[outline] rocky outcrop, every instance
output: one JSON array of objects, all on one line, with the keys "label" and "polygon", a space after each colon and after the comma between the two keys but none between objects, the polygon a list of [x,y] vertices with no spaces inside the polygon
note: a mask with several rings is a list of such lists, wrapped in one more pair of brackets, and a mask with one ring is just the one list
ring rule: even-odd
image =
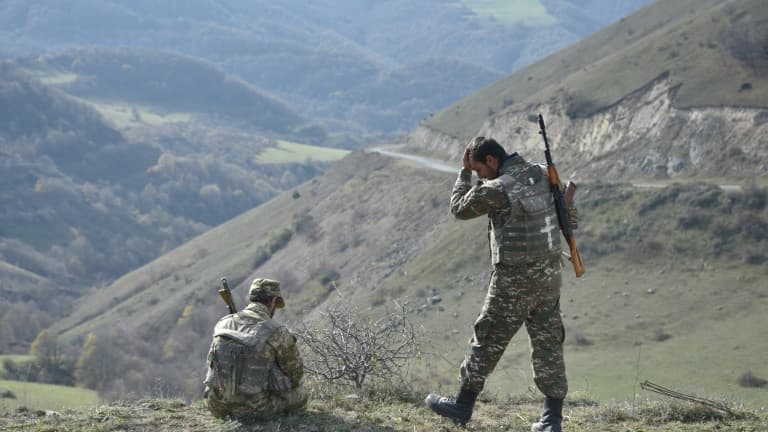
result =
[{"label": "rocky outcrop", "polygon": [[[543,160],[543,145],[538,133],[538,125],[529,118],[532,114],[542,113],[547,123],[547,133],[562,176],[575,175],[582,178],[622,179],[637,178],[718,177],[744,177],[766,172],[768,165],[768,109],[729,107],[709,107],[682,109],[674,107],[672,101],[677,88],[664,75],[607,108],[586,118],[573,118],[568,115],[572,102],[564,96],[550,102],[523,110],[512,108],[488,118],[476,135],[493,136],[511,151],[517,151],[533,160]],[[459,159],[465,143],[428,127],[421,127],[411,135],[409,145],[454,160]]]}]

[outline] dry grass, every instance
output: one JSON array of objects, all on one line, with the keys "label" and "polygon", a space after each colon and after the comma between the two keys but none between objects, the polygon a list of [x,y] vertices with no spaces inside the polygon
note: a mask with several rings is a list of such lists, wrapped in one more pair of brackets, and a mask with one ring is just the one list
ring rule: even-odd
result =
[{"label": "dry grass", "polygon": [[[402,431],[526,431],[539,415],[539,403],[535,401],[502,402],[483,400],[477,406],[473,419],[465,429],[459,428],[429,412],[421,402],[421,394],[397,391],[370,394],[354,395],[343,392],[323,395],[315,394],[306,411],[269,422],[246,425],[231,421],[217,420],[210,415],[202,402],[187,403],[177,400],[149,399],[131,403],[118,403],[106,406],[53,413],[21,411],[0,417],[0,428],[4,430],[34,432],[68,430],[88,431],[199,431],[203,432],[224,431],[239,432],[262,431],[266,432],[375,431],[389,432]],[[694,406],[657,403],[638,408],[634,416],[627,404],[598,405],[592,404],[567,404],[564,411],[566,430],[573,432],[589,432],[609,430],[656,432],[669,431],[763,431],[768,424],[766,413],[742,412],[732,415],[711,413]]]}]

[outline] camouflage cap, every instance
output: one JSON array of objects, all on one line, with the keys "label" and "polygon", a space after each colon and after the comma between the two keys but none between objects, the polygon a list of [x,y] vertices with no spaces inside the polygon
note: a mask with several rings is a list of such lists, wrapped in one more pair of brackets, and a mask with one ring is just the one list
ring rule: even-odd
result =
[{"label": "camouflage cap", "polygon": [[280,287],[280,282],[274,280],[263,278],[257,278],[253,280],[253,281],[249,289],[248,296],[249,294],[249,298],[253,292],[258,291],[263,291],[267,293],[272,296],[277,298],[276,308],[283,308],[285,304],[284,300],[281,294]]}]

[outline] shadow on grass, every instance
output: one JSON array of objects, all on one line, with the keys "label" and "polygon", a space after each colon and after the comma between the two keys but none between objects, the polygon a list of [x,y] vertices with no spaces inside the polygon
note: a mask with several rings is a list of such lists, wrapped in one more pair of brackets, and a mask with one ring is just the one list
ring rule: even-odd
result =
[{"label": "shadow on grass", "polygon": [[[308,411],[300,413],[294,414],[275,420],[268,422],[260,422],[249,424],[242,424],[234,430],[238,432],[341,432],[363,431],[370,432],[395,432],[399,430],[388,426],[383,426],[370,419],[365,419],[347,418],[337,415],[324,412],[317,412]],[[350,414],[351,418],[357,414]]]}]

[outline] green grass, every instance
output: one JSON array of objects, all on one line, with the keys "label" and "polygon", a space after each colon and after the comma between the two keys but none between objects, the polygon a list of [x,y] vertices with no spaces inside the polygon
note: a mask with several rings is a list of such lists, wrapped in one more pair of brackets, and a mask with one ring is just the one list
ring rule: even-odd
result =
[{"label": "green grass", "polygon": [[[347,392],[314,394],[304,411],[267,422],[248,425],[212,418],[202,401],[187,403],[176,400],[146,399],[131,403],[116,403],[111,405],[63,411],[55,416],[40,416],[31,412],[21,412],[0,417],[0,429],[10,431],[40,432],[57,430],[98,431],[130,430],[223,432],[248,431],[281,432],[331,431],[338,432],[367,431],[371,432],[492,431],[528,431],[531,423],[539,418],[540,403],[536,401],[511,401],[481,398],[474,411],[472,419],[465,429],[456,426],[425,408],[422,401],[424,391],[385,395],[375,393],[352,399],[346,397]],[[699,432],[716,430],[752,432],[763,431],[768,424],[765,413],[740,411],[729,416],[693,405],[646,403],[639,404],[634,412],[625,403],[600,405],[588,402],[565,406],[564,430],[572,432],[589,432],[615,430],[626,432],[665,432],[676,431]]]},{"label": "green grass", "polygon": [[71,72],[58,70],[53,68],[42,68],[38,69],[22,68],[23,71],[46,85],[52,85],[52,86],[68,84],[74,82],[79,78],[78,74]]},{"label": "green grass", "polygon": [[16,399],[0,398],[0,413],[13,411],[22,406],[35,410],[58,410],[69,408],[95,406],[99,401],[97,393],[91,390],[73,387],[15,381],[0,380],[0,389],[7,389],[15,393]]},{"label": "green grass", "polygon": [[4,360],[8,359],[18,364],[20,363],[24,363],[32,361],[34,357],[30,355],[0,355],[0,374],[4,373],[3,364]]},{"label": "green grass", "polygon": [[265,150],[255,157],[255,163],[260,164],[304,163],[308,160],[319,162],[337,161],[347,155],[349,151],[345,150],[322,147],[302,144],[280,140],[276,147],[272,147]]},{"label": "green grass", "polygon": [[462,0],[466,5],[477,14],[481,16],[492,16],[503,22],[511,24],[521,23],[531,26],[544,26],[553,24],[556,20],[549,14],[544,6],[539,0]]},{"label": "green grass", "polygon": [[[165,124],[176,123],[182,123],[191,121],[193,117],[191,113],[173,112],[162,112],[148,106],[111,102],[99,101],[80,99],[81,101],[90,105],[103,115],[106,119],[120,129],[132,127],[141,127],[145,125],[158,126]],[[134,117],[134,108],[138,114],[138,119]]]},{"label": "green grass", "polygon": [[35,75],[43,84],[50,85],[59,85],[71,83],[78,79],[78,75],[74,73],[65,72],[56,73],[36,74]]},{"label": "green grass", "polygon": [[15,354],[10,354],[8,355],[0,355],[0,362],[1,364],[4,359],[9,359],[15,362],[24,362],[29,361],[33,359],[33,356],[29,355],[19,354],[13,355]]}]

